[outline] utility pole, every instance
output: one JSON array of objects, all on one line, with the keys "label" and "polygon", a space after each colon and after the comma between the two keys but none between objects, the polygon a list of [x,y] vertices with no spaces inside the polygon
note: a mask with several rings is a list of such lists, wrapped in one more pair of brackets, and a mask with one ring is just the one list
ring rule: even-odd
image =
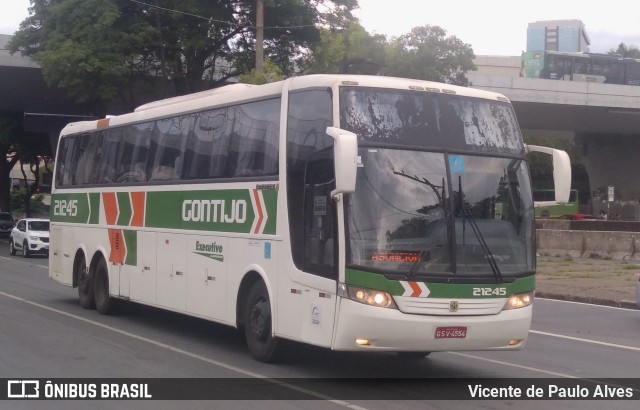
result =
[{"label": "utility pole", "polygon": [[257,74],[263,72],[264,60],[264,0],[257,0],[256,17],[256,59],[255,68]]}]

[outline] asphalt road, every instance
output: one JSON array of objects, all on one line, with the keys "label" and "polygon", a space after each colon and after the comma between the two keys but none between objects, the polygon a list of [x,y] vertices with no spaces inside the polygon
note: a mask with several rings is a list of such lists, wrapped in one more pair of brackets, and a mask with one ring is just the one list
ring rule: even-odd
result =
[{"label": "asphalt road", "polygon": [[[315,384],[306,385],[304,391],[317,400],[277,400],[245,401],[91,401],[90,408],[174,409],[225,408],[297,409],[352,408],[378,409],[421,408],[483,408],[510,409],[515,406],[540,409],[571,408],[580,409],[637,409],[639,401],[524,401],[502,400],[480,401],[437,401],[397,400],[404,397],[411,397],[416,384],[408,379],[385,386],[391,391],[380,395],[384,385],[351,385],[338,379],[345,378],[470,378],[480,384],[491,378],[554,378],[590,381],[606,378],[640,378],[640,311],[541,299],[536,300],[531,334],[526,349],[516,352],[467,352],[435,353],[424,359],[402,359],[393,354],[353,354],[291,344],[283,362],[276,365],[260,364],[249,357],[240,334],[231,328],[143,306],[133,305],[120,315],[106,316],[79,307],[75,290],[63,286],[48,278],[48,259],[40,257],[24,259],[21,255],[9,256],[6,243],[0,239],[0,378],[263,378],[291,378],[294,391],[298,380],[310,378],[331,378],[337,387],[353,389],[354,394],[332,396]],[[79,401],[13,401],[0,401],[0,409],[85,409],[88,403]]]}]

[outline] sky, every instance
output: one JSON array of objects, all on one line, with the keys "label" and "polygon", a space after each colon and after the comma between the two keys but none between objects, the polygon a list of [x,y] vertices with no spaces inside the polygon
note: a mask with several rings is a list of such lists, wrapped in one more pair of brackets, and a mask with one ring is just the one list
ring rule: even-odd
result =
[{"label": "sky", "polygon": [[[528,23],[545,20],[579,19],[585,24],[587,33],[591,41],[590,52],[606,52],[617,47],[621,43],[640,47],[640,0],[609,0],[598,2],[582,0],[539,0],[524,2],[509,0],[390,0],[359,0],[360,8],[354,13],[368,32],[396,36],[408,33],[412,28],[423,25],[437,25],[446,30],[448,35],[453,36],[470,45],[476,55],[519,56],[526,48],[526,34]],[[3,0],[0,9],[0,34],[13,34],[22,20],[28,16],[29,0]]]}]

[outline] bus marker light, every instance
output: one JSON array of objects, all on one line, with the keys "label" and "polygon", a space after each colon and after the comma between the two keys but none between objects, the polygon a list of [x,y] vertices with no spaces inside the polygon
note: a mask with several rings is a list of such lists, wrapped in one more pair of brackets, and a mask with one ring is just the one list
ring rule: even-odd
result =
[{"label": "bus marker light", "polygon": [[356,344],[362,346],[368,346],[370,345],[370,341],[367,339],[356,339]]},{"label": "bus marker light", "polygon": [[520,339],[510,339],[508,343],[509,346],[515,346],[521,343],[523,341]]}]

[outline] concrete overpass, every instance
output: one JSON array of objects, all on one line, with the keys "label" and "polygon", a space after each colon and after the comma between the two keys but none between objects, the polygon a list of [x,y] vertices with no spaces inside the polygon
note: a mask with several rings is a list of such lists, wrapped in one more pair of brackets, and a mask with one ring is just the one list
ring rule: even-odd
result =
[{"label": "concrete overpass", "polygon": [[616,201],[610,205],[610,212],[620,214],[627,219],[640,220],[640,180],[636,180],[640,173],[640,87],[621,85],[523,78],[519,77],[520,57],[494,57],[486,56],[475,59],[479,71],[467,73],[473,87],[499,92],[508,97],[512,102],[525,138],[532,136],[572,138],[581,152],[589,179],[589,188],[592,198],[592,207],[584,211],[595,212],[608,207],[603,201],[608,186],[615,186]]},{"label": "concrete overpass", "polygon": [[0,115],[18,122],[22,132],[42,135],[43,138],[50,138],[53,142],[61,129],[69,122],[85,118],[90,112],[89,107],[75,103],[65,95],[63,91],[50,88],[45,84],[40,67],[31,59],[20,55],[20,53],[10,54],[6,45],[12,36],[6,35],[0,35]]}]

